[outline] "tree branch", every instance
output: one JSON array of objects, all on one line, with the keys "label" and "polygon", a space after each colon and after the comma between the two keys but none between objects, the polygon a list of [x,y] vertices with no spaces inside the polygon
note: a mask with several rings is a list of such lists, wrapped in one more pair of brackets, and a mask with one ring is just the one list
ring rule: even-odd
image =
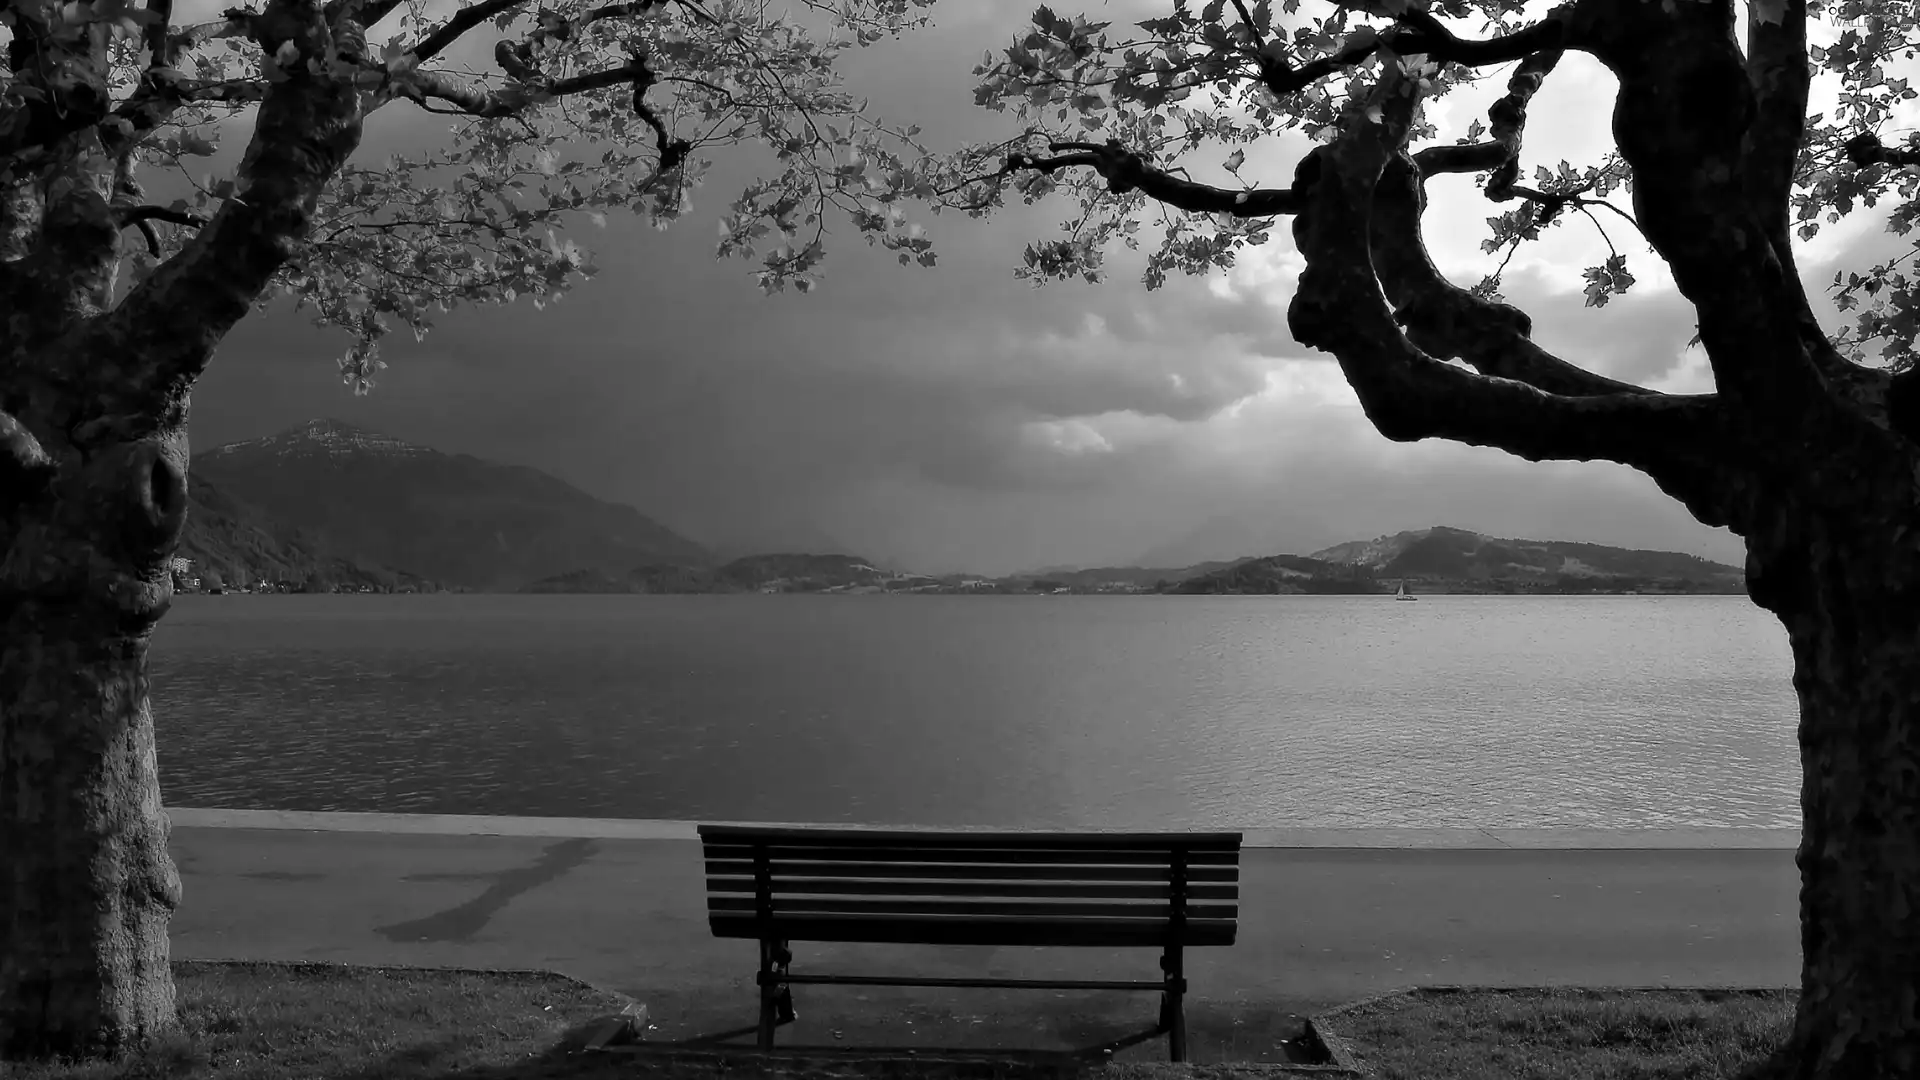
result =
[{"label": "tree branch", "polygon": [[1783,258],[1771,238],[1774,213],[1755,207],[1746,170],[1746,133],[1756,117],[1756,93],[1734,35],[1732,10],[1723,4],[1615,4],[1574,29],[1568,43],[1599,58],[1620,82],[1612,123],[1620,153],[1633,172],[1633,208],[1642,233],[1671,267],[1677,286],[1698,311],[1700,333],[1720,394],[1782,440],[1812,436],[1803,427],[1837,406],[1827,392],[1821,366],[1802,335],[1811,313],[1789,258]]},{"label": "tree branch", "polygon": [[1244,0],[1233,0],[1233,4],[1236,10],[1254,43],[1256,50],[1261,49],[1265,45],[1254,19]]},{"label": "tree branch", "polygon": [[1514,197],[1514,186],[1520,175],[1520,160],[1528,103],[1563,56],[1562,50],[1552,49],[1531,54],[1522,61],[1508,82],[1507,92],[1488,109],[1491,141],[1504,149],[1504,161],[1489,178],[1486,187],[1486,197],[1493,201],[1502,202]]},{"label": "tree branch", "polygon": [[1754,120],[1748,129],[1744,158],[1750,196],[1783,263],[1791,265],[1791,198],[1806,118],[1811,75],[1808,64],[1806,29],[1806,0],[1785,0],[1780,23],[1763,23],[1756,8],[1750,9],[1746,68],[1756,99]]},{"label": "tree branch", "polygon": [[0,411],[0,508],[11,508],[3,504],[17,505],[44,494],[57,472],[57,466],[30,431],[10,413]]},{"label": "tree branch", "polygon": [[172,13],[172,0],[148,0],[146,10],[151,19],[146,28],[143,39],[149,54],[149,68],[166,66],[170,58],[168,47],[169,29]]},{"label": "tree branch", "polygon": [[1446,173],[1462,173],[1487,171],[1500,167],[1507,158],[1507,147],[1498,142],[1481,142],[1472,144],[1431,146],[1414,153],[1412,161],[1423,177]]},{"label": "tree branch", "polygon": [[1367,58],[1384,44],[1403,55],[1422,54],[1439,61],[1478,67],[1511,62],[1541,51],[1560,48],[1565,32],[1565,21],[1575,5],[1567,2],[1551,10],[1540,22],[1509,35],[1482,41],[1458,38],[1429,13],[1412,9],[1398,16],[1401,25],[1384,34],[1363,38],[1350,37],[1348,43],[1335,53],[1293,68],[1283,58],[1262,53],[1260,57],[1261,80],[1277,97],[1295,93],[1317,81]]},{"label": "tree branch", "polygon": [[1480,297],[1449,282],[1433,263],[1423,240],[1421,220],[1426,204],[1423,179],[1404,155],[1395,155],[1386,165],[1374,191],[1370,220],[1370,253],[1375,271],[1399,325],[1403,326],[1410,341],[1432,357],[1461,359],[1483,374],[1521,382],[1551,394],[1578,397],[1612,394],[1643,395],[1655,392],[1588,371],[1548,352],[1530,340],[1531,319],[1517,308]]},{"label": "tree branch", "polygon": [[442,26],[421,40],[411,51],[421,64],[436,56],[473,28],[491,18],[524,4],[528,0],[486,0],[460,9]]},{"label": "tree branch", "polygon": [[122,227],[145,221],[162,221],[174,224],[198,228],[207,225],[210,219],[201,214],[153,205],[142,205],[120,208],[116,211],[116,217]]},{"label": "tree branch", "polygon": [[186,80],[170,69],[149,69],[143,73],[138,87],[114,110],[114,116],[129,124],[123,135],[108,127],[102,127],[103,141],[116,152],[124,149],[141,136],[163,125],[182,104],[204,101],[243,104],[261,101],[265,97],[269,84],[263,80],[240,79],[208,81]]},{"label": "tree branch", "polygon": [[1920,164],[1920,149],[1894,149],[1885,147],[1873,132],[1864,132],[1849,139],[1844,145],[1844,152],[1849,162],[1857,167],[1865,167],[1872,164],[1881,163],[1902,167]]},{"label": "tree branch", "polygon": [[[1342,136],[1315,153],[1318,163],[1301,171],[1311,179],[1310,205],[1295,222],[1296,242],[1308,262],[1289,310],[1289,325],[1298,340],[1334,354],[1373,424],[1391,440],[1410,441],[1433,437],[1499,448],[1531,460],[1610,460],[1653,472],[1671,466],[1679,454],[1699,452],[1703,437],[1719,425],[1722,407],[1715,396],[1666,396],[1633,388],[1610,392],[1588,373],[1577,387],[1579,396],[1548,392],[1528,383],[1453,367],[1422,351],[1400,330],[1380,288],[1369,227],[1382,174],[1403,149],[1418,92],[1415,82],[1391,72],[1375,92],[1383,121],[1370,123],[1359,109],[1350,110]],[[1577,369],[1515,354],[1517,373],[1571,379]],[[1396,279],[1403,288],[1413,277],[1397,266]],[[1415,183],[1409,161],[1404,182]]]},{"label": "tree branch", "polygon": [[[358,88],[328,77],[310,75],[298,64],[288,66],[288,79],[272,84],[262,101],[238,179],[238,190],[185,246],[136,285],[116,309],[83,325],[73,340],[59,344],[92,357],[117,357],[138,368],[98,373],[103,387],[121,401],[108,411],[147,410],[184,392],[209,361],[220,339],[244,316],[308,231],[318,196],[359,143],[362,125]],[[327,39],[318,10],[298,0],[272,0],[264,18],[278,19],[308,42]],[[158,213],[140,212],[143,219],[163,217]]]},{"label": "tree branch", "polygon": [[1225,214],[1237,217],[1264,217],[1298,212],[1305,202],[1291,189],[1256,189],[1236,191],[1183,180],[1148,165],[1139,155],[1124,148],[1116,139],[1103,144],[1076,142],[1054,142],[1048,147],[1056,156],[1044,158],[1022,153],[1009,154],[1002,174],[1024,169],[1045,173],[1076,166],[1090,167],[1107,180],[1110,192],[1119,193],[1139,190],[1157,201],[1179,209],[1196,212]]},{"label": "tree branch", "polygon": [[657,155],[655,177],[664,175],[679,167],[694,147],[688,140],[675,138],[666,124],[644,100],[646,92],[659,81],[646,64],[646,56],[635,54],[627,65],[550,82],[521,64],[525,57],[504,41],[497,46],[497,57],[517,84],[494,92],[473,81],[442,71],[414,73],[400,91],[424,105],[428,98],[447,101],[463,113],[487,119],[516,115],[537,102],[614,86],[631,85],[633,112],[654,130]]},{"label": "tree branch", "polygon": [[515,115],[540,102],[572,94],[637,82],[641,77],[652,78],[644,65],[636,63],[572,77],[544,84],[515,85],[492,91],[478,82],[445,71],[415,72],[411,87],[401,89],[402,94],[446,101],[463,113],[482,118],[499,118]]}]

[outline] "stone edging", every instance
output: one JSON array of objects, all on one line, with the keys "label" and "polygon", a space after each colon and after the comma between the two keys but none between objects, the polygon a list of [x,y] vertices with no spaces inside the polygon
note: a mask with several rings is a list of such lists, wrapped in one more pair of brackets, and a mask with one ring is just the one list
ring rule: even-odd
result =
[{"label": "stone edging", "polygon": [[[1242,828],[1245,849],[1542,850],[1667,850],[1742,849],[1793,850],[1799,844],[1800,830],[1756,827],[1675,828],[1506,828],[1496,827],[1370,828]],[[608,819],[168,807],[167,812],[175,827],[263,829],[455,836],[501,836],[656,841],[695,841],[697,821],[634,819]],[[857,829],[878,827],[831,822],[821,827]],[[739,822],[727,824],[805,826],[801,823]]]}]

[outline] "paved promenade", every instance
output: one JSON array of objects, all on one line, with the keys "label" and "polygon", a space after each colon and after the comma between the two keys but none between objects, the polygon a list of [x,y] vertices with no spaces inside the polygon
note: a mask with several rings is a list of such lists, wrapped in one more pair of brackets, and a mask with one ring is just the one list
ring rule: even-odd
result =
[{"label": "paved promenade", "polygon": [[[1189,953],[1190,1023],[1200,1058],[1255,1059],[1304,1012],[1367,994],[1418,983],[1645,985],[1792,985],[1798,978],[1796,835],[1783,831],[1275,830],[1247,833],[1238,943]],[[186,891],[172,928],[175,957],[555,969],[648,1003],[661,1039],[693,1037],[752,1025],[754,945],[712,938],[705,923],[703,866],[688,823],[174,810],[174,850]],[[796,991],[801,1023],[782,1029],[781,1043],[960,1045],[1031,1045],[1038,1030],[1049,1048],[1093,1045],[1152,1021],[1154,995],[801,987]],[[1156,978],[1153,952],[803,944],[796,944],[796,969],[951,976]],[[1164,1054],[1151,1045],[1127,1056]]]}]

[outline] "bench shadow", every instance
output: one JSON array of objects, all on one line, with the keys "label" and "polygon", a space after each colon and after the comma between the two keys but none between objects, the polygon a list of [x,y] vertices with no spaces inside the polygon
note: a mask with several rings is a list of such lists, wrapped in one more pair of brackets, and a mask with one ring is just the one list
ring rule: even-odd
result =
[{"label": "bench shadow", "polygon": [[464,1067],[453,1064],[463,1049],[458,1036],[396,1047],[383,1060],[311,1080],[609,1080],[639,1075],[690,1080],[818,1075],[824,1065],[837,1076],[887,1080],[916,1071],[908,1059],[919,1058],[942,1080],[1070,1080],[1098,1069],[1122,1050],[1165,1036],[1157,1027],[1131,1033],[1103,1043],[1060,1051],[889,1045],[781,1045],[768,1052],[734,1040],[754,1038],[755,1026],[671,1040],[612,1046],[594,1051],[581,1048],[582,1032],[575,1030],[538,1053],[511,1063]]},{"label": "bench shadow", "polygon": [[[934,1045],[866,1044],[833,1043],[829,1044],[781,1043],[766,1053],[829,1056],[889,1056],[922,1055],[944,1058],[960,1057],[1080,1060],[1098,1062],[1131,1047],[1167,1037],[1165,1030],[1154,1026],[1093,1045],[1063,1050],[989,1049]],[[673,1040],[648,1040],[644,1046],[675,1049],[762,1052],[749,1041],[757,1036],[757,1026],[750,1026],[701,1034]]]}]

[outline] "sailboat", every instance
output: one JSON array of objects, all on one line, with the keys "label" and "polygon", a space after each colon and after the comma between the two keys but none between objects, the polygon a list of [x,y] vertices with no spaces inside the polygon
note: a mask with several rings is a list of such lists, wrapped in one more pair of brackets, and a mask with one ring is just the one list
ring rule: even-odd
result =
[{"label": "sailboat", "polygon": [[1416,601],[1418,598],[1408,593],[1404,580],[1399,583],[1396,593],[1394,595],[1394,599],[1398,601]]}]

